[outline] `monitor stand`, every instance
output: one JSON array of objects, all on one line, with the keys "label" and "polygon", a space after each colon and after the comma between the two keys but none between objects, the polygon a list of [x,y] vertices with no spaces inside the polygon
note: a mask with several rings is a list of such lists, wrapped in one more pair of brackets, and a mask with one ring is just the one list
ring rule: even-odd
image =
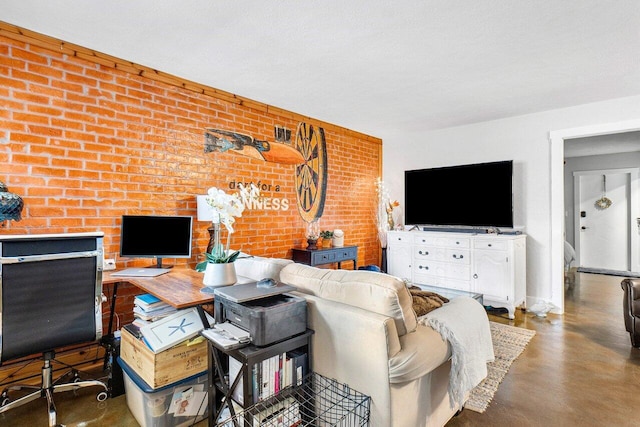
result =
[{"label": "monitor stand", "polygon": [[146,267],[147,268],[161,268],[168,269],[173,268],[173,265],[163,265],[162,262],[163,258],[161,257],[156,257],[156,264],[152,264]]}]

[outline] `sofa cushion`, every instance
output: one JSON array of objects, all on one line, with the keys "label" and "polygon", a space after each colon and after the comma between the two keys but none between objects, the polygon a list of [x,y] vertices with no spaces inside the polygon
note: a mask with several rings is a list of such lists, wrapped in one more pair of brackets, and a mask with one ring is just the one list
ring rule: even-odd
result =
[{"label": "sofa cushion", "polygon": [[257,281],[266,278],[271,278],[277,281],[281,281],[280,276],[280,271],[287,265],[294,261],[287,259],[253,256],[242,254],[235,262],[235,267],[238,284],[249,283]]},{"label": "sofa cushion", "polygon": [[417,325],[417,319],[412,307],[412,298],[404,282],[393,276],[381,273],[359,270],[340,270],[321,269],[297,263],[286,265],[280,272],[280,280],[285,283],[296,287],[299,291],[326,299],[361,308],[394,318],[399,337],[415,330]]}]

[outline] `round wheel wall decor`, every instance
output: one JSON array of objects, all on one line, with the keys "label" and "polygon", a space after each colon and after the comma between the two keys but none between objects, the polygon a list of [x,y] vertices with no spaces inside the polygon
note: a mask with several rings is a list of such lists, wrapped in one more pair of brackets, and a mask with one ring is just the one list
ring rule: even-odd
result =
[{"label": "round wheel wall decor", "polygon": [[300,152],[304,159],[304,163],[297,165],[295,171],[295,186],[298,210],[304,221],[309,222],[320,218],[323,212],[326,194],[327,174],[327,165],[326,142],[323,128],[300,122],[297,128],[295,140],[295,146]]}]

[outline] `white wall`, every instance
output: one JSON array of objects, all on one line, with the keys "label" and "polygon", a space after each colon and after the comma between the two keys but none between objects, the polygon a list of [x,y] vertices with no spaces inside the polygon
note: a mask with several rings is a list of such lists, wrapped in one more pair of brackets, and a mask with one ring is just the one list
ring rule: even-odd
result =
[{"label": "white wall", "polygon": [[[551,146],[549,132],[593,125],[640,119],[640,95],[579,106],[423,133],[398,132],[392,135],[383,135],[383,179],[392,199],[404,201],[404,170],[501,160],[514,160],[514,223],[518,226],[524,226],[527,234],[527,305],[531,305],[540,299],[551,303],[563,310],[563,283],[552,283],[552,269],[562,265],[561,254],[556,262],[551,260],[552,240],[561,236],[552,236],[551,211],[552,188],[551,177]],[[424,189],[426,206],[435,206],[437,201],[429,201],[428,189]],[[554,185],[556,191],[563,194],[563,183],[561,178]],[[556,161],[561,164],[563,160],[561,155]],[[490,193],[486,200],[490,204]]]}]

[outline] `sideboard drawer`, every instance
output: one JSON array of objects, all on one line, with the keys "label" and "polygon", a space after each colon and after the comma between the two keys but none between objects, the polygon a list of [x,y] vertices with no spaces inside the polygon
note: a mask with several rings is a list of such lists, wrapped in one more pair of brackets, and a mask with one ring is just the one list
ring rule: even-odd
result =
[{"label": "sideboard drawer", "polygon": [[478,239],[474,241],[474,249],[478,249],[497,250],[506,251],[508,248],[508,241],[502,241],[495,239]]}]

